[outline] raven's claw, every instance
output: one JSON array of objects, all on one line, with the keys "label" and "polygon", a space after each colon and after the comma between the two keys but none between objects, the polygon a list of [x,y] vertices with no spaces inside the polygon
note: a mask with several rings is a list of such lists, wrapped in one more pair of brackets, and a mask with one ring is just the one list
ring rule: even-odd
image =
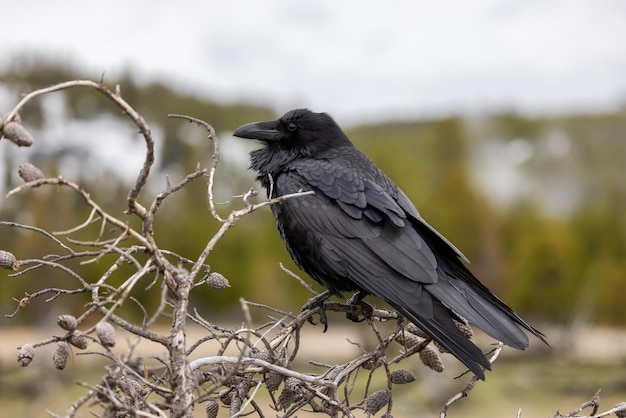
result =
[{"label": "raven's claw", "polygon": [[360,292],[356,292],[347,302],[348,305],[357,306],[365,311],[364,318],[360,319],[358,314],[350,312],[346,313],[346,318],[354,322],[361,322],[366,319],[370,319],[373,315],[374,310],[373,306],[362,300],[366,296]]},{"label": "raven's claw", "polygon": [[[326,332],[328,328],[328,321],[324,304],[325,301],[332,296],[331,292],[329,290],[317,295],[310,299],[303,305],[302,310],[303,311],[310,309],[319,308],[320,322],[324,327],[323,332]],[[307,321],[314,325],[316,325],[310,316]]]}]

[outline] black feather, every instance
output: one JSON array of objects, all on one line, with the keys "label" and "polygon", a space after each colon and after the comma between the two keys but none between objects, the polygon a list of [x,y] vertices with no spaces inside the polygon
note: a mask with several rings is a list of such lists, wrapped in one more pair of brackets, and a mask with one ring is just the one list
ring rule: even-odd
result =
[{"label": "black feather", "polygon": [[544,341],[543,335],[525,322],[481,283],[462,262],[467,259],[451,243],[424,221],[406,195],[370,160],[356,149],[332,118],[326,114],[297,108],[275,121],[248,124],[236,129],[234,136],[261,140],[266,146],[251,153],[251,165],[265,189],[275,197],[303,190],[313,190],[314,194],[291,199],[271,206],[279,232],[290,254],[299,267],[335,294],[347,291],[358,291],[382,298],[454,355],[479,377],[484,378],[483,368],[489,369],[489,362],[478,348],[459,331],[452,319],[460,315],[483,330],[492,337],[518,349],[528,347],[528,339],[522,328]]}]

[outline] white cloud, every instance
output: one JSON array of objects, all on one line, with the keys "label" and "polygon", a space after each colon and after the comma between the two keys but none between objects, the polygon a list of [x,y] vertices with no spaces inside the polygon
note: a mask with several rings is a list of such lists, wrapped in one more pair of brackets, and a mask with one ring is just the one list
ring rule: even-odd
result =
[{"label": "white cloud", "polygon": [[480,0],[465,2],[392,1],[388,2],[328,0],[293,2],[287,0],[214,2],[186,1],[179,3],[112,0],[96,10],[76,0],[59,3],[31,0],[6,4],[0,38],[12,41],[0,43],[0,56],[7,57],[7,51],[36,50],[70,56],[87,64],[96,77],[104,70],[111,79],[128,67],[147,75],[169,77],[174,83],[229,99],[250,98],[276,106],[281,111],[293,106],[305,106],[334,113],[346,121],[373,115],[387,116],[483,109],[504,106],[530,110],[557,110],[579,107],[605,107],[617,105],[626,95],[626,50],[621,45],[626,36],[626,4],[618,0],[528,0]]}]

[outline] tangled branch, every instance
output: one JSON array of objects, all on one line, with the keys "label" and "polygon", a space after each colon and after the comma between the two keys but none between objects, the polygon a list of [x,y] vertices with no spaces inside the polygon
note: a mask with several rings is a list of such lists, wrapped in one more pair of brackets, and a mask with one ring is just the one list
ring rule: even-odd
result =
[{"label": "tangled branch", "polygon": [[[218,213],[214,199],[214,182],[219,163],[219,139],[210,123],[185,115],[168,115],[203,127],[213,148],[210,168],[197,167],[175,186],[170,183],[145,206],[138,202],[154,163],[154,143],[148,123],[123,99],[119,86],[110,91],[102,81],[74,80],[34,91],[24,96],[0,121],[2,135],[21,147],[37,143],[23,126],[19,114],[23,106],[42,95],[66,89],[86,87],[95,90],[121,109],[143,136],[146,147],[144,161],[127,195],[126,215],[139,221],[139,227],[106,211],[93,195],[78,183],[60,176],[47,178],[33,165],[22,165],[19,172],[26,183],[14,187],[5,195],[8,199],[38,187],[69,188],[90,212],[84,222],[61,231],[51,232],[47,228],[11,221],[0,220],[0,228],[12,228],[38,234],[60,253],[22,260],[5,249],[0,249],[0,267],[9,269],[11,277],[25,276],[46,269],[54,269],[68,277],[73,286],[43,288],[15,299],[15,311],[5,316],[14,318],[33,303],[56,303],[60,296],[87,295],[90,301],[80,313],[65,313],[56,317],[60,333],[18,347],[18,363],[24,367],[30,365],[40,347],[54,346],[53,362],[56,368],[64,370],[74,350],[80,350],[77,356],[98,356],[109,362],[99,384],[80,383],[87,391],[61,415],[50,413],[56,417],[76,417],[86,409],[95,415],[109,418],[127,416],[156,417],[191,417],[194,409],[203,403],[208,418],[216,417],[220,409],[228,409],[230,417],[254,415],[264,418],[269,411],[282,418],[291,417],[306,409],[333,417],[382,414],[385,418],[392,417],[394,387],[415,381],[416,377],[409,367],[401,367],[416,356],[424,366],[439,372],[443,370],[442,349],[418,328],[393,311],[374,309],[372,314],[361,306],[325,301],[325,311],[345,313],[348,318],[363,320],[374,343],[373,349],[356,342],[349,342],[359,349],[359,355],[334,365],[308,361],[308,372],[299,370],[298,362],[303,328],[319,314],[319,307],[307,309],[295,315],[261,304],[240,299],[247,325],[235,329],[223,328],[189,308],[189,295],[202,284],[218,291],[230,285],[219,272],[212,271],[207,263],[217,243],[243,217],[261,208],[314,193],[306,190],[256,203],[251,202],[257,193],[251,188],[241,196],[240,207],[224,215]],[[160,247],[155,237],[155,222],[165,201],[193,182],[207,177],[208,210],[219,226],[198,255],[191,256]],[[160,294],[159,303],[151,309],[131,295],[140,284],[146,289],[158,287]],[[150,341],[166,350],[166,355],[145,359],[135,352],[141,341]],[[445,417],[449,407],[471,391],[477,379],[473,375],[465,388],[445,403],[440,416]],[[96,261],[107,267],[99,277],[88,277],[80,267]],[[128,303],[138,307],[142,313],[141,321],[132,320],[120,308]],[[187,332],[191,323],[202,328],[205,336],[189,342]],[[120,329],[130,336],[125,350],[115,350]],[[133,270],[118,284],[112,279],[123,265]],[[269,313],[265,323],[255,326],[252,311]],[[215,345],[220,348],[210,355],[194,358],[200,349]],[[563,417],[572,417],[591,405],[595,415],[599,399]],[[467,322],[457,322],[459,329],[471,339],[472,331]],[[168,321],[169,333],[162,332],[154,325],[161,321]],[[493,350],[490,362],[496,361],[502,347],[502,343]],[[284,271],[312,291],[304,281],[281,265]],[[625,410],[616,407],[603,416]],[[259,400],[261,394],[268,399],[263,406]],[[95,235],[89,227],[100,224]]]}]

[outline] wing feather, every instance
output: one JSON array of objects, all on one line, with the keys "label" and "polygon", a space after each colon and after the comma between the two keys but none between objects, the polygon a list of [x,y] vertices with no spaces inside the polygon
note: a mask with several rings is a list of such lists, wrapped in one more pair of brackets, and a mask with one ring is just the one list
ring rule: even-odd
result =
[{"label": "wing feather", "polygon": [[515,324],[535,332],[479,282],[461,263],[462,253],[425,222],[405,195],[385,177],[382,188],[373,178],[368,178],[349,167],[328,161],[303,159],[295,161],[291,170],[276,178],[277,194],[281,195],[302,190],[313,190],[315,194],[289,199],[272,207],[282,235],[296,263],[318,281],[337,294],[347,290],[360,290],[380,297],[421,328],[456,356],[479,376],[483,376],[482,367],[489,368],[489,364],[479,349],[458,330],[452,319],[458,313],[494,337],[514,347],[525,348],[528,344],[528,337]]}]

